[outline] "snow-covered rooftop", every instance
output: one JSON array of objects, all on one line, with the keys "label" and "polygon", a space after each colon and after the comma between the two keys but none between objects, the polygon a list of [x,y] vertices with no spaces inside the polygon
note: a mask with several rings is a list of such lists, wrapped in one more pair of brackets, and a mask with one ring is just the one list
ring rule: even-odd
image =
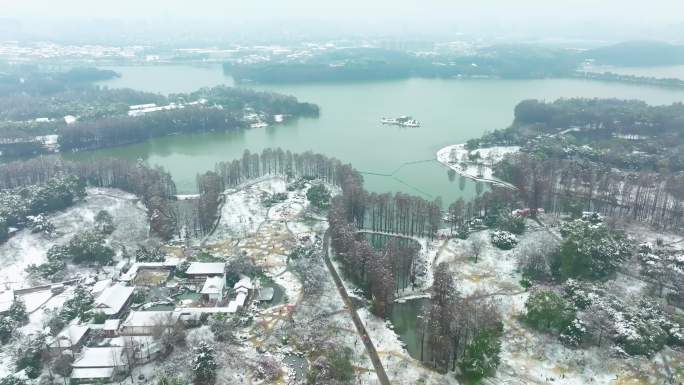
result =
[{"label": "snow-covered rooftop", "polygon": [[82,355],[71,365],[75,368],[111,368],[123,365],[122,354],[124,349],[120,347],[92,347],[90,348],[84,348]]},{"label": "snow-covered rooftop", "polygon": [[143,345],[150,346],[156,343],[155,337],[151,336],[127,336],[125,337],[120,337],[112,338],[108,339],[108,346],[123,347],[134,345]]},{"label": "snow-covered rooftop", "polygon": [[242,277],[236,284],[235,282],[234,289],[238,290],[236,289],[240,288],[253,289],[253,286],[250,278],[248,277]]},{"label": "snow-covered rooftop", "polygon": [[220,262],[216,263],[212,262],[211,263],[205,262],[192,262],[185,273],[191,275],[209,275],[224,274],[225,270],[225,263]]},{"label": "snow-covered rooftop", "polygon": [[97,310],[102,312],[107,315],[113,315],[119,313],[134,291],[134,287],[124,286],[120,284],[116,284],[105,289],[95,302],[95,306]]},{"label": "snow-covered rooftop", "polygon": [[50,347],[57,348],[69,348],[74,345],[78,344],[88,331],[90,326],[84,325],[69,325],[62,330],[56,337],[53,342],[50,343]]},{"label": "snow-covered rooftop", "polygon": [[237,311],[238,305],[236,301],[235,300],[231,300],[233,301],[230,301],[227,308],[227,312],[230,313],[234,313]]},{"label": "snow-covered rooftop", "polygon": [[222,277],[209,277],[205,282],[201,291],[201,294],[221,294],[225,285],[225,279]]},{"label": "snow-covered rooftop", "polygon": [[[206,313],[210,314],[225,313],[233,313],[236,311],[230,309],[230,303],[228,307],[204,307],[182,308],[177,308],[176,310],[181,316]],[[230,301],[233,302],[235,301]]]},{"label": "snow-covered rooftop", "polygon": [[98,295],[103,292],[106,288],[112,284],[112,280],[110,279],[106,279],[98,281],[92,286],[91,291],[94,295]]}]

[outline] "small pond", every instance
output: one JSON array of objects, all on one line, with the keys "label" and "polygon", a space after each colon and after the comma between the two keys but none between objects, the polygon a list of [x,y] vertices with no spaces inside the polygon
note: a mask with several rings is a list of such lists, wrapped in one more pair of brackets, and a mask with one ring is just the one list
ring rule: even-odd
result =
[{"label": "small pond", "polygon": [[272,287],[274,290],[273,297],[271,301],[266,301],[259,304],[260,307],[265,308],[274,306],[279,305],[285,302],[286,298],[285,288],[280,285],[276,284],[270,277],[262,276],[261,275],[260,280],[261,287]]},{"label": "small pond", "polygon": [[[424,309],[429,309],[431,301],[429,298],[417,298],[394,304],[390,315],[390,319],[395,331],[413,359],[421,360],[421,327],[419,317]],[[428,349],[424,350],[425,359],[429,353]],[[427,334],[424,339],[427,340]]]}]

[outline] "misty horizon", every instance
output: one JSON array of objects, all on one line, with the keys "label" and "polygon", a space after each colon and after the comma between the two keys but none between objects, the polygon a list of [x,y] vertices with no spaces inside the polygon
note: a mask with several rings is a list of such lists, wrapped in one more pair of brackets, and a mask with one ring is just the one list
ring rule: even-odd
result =
[{"label": "misty horizon", "polygon": [[296,40],[350,37],[381,37],[448,40],[465,36],[486,39],[492,42],[499,40],[569,40],[611,42],[626,40],[656,39],[680,43],[684,24],[680,15],[684,13],[684,2],[665,0],[650,2],[609,0],[598,4],[585,0],[577,0],[561,4],[532,0],[513,2],[495,0],[473,3],[442,1],[382,1],[366,2],[358,0],[331,3],[302,0],[283,2],[265,0],[248,3],[225,2],[208,0],[191,3],[155,0],[142,2],[127,0],[114,3],[91,2],[80,0],[61,1],[58,8],[46,0],[19,1],[0,1],[1,13],[0,38],[21,40],[112,41],[116,40],[161,42],[165,39],[220,41],[261,40]]}]

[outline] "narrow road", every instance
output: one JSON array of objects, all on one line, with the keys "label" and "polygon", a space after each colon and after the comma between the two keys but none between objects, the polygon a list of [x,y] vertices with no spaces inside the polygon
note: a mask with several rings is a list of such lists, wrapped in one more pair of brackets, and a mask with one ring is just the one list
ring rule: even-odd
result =
[{"label": "narrow road", "polygon": [[329,231],[326,231],[323,242],[324,251],[324,259],[327,267],[331,274],[340,294],[352,317],[353,322],[364,344],[375,370],[376,374],[381,385],[392,385],[385,371],[376,349],[350,298],[343,284],[341,279],[331,261],[329,253]]}]

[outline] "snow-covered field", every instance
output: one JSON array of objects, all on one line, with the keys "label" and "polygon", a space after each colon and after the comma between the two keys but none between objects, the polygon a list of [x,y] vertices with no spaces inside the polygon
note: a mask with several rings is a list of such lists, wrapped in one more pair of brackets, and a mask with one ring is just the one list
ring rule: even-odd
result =
[{"label": "snow-covered field", "polygon": [[[487,148],[481,148],[470,151],[466,149],[464,144],[458,144],[445,147],[439,150],[436,155],[438,161],[463,176],[478,181],[512,187],[511,185],[494,177],[492,166],[503,159],[505,155],[519,151],[519,146],[502,146]],[[471,161],[468,156],[479,155],[479,158],[475,161]]]},{"label": "snow-covered field", "polygon": [[270,194],[286,192],[286,184],[283,178],[274,177],[261,181],[248,184],[241,188],[227,190],[224,195],[225,202],[221,211],[221,219],[215,231],[207,241],[207,243],[222,241],[228,238],[240,237],[243,238],[254,234],[260,225],[265,221],[268,214],[268,209],[261,204],[261,195],[265,193]]},{"label": "snow-covered field", "polygon": [[113,246],[125,246],[129,250],[135,250],[137,244],[147,239],[149,227],[145,210],[133,195],[114,189],[88,189],[86,198],[63,211],[47,215],[48,220],[54,224],[57,230],[57,236],[49,239],[40,234],[32,234],[30,229],[24,229],[15,234],[6,242],[0,245],[0,263],[2,267],[0,271],[0,284],[16,288],[28,286],[25,268],[32,264],[40,264],[46,261],[46,251],[54,245],[66,243],[74,235],[93,226],[95,215],[101,210],[108,210],[114,218],[115,230],[108,239]]}]

